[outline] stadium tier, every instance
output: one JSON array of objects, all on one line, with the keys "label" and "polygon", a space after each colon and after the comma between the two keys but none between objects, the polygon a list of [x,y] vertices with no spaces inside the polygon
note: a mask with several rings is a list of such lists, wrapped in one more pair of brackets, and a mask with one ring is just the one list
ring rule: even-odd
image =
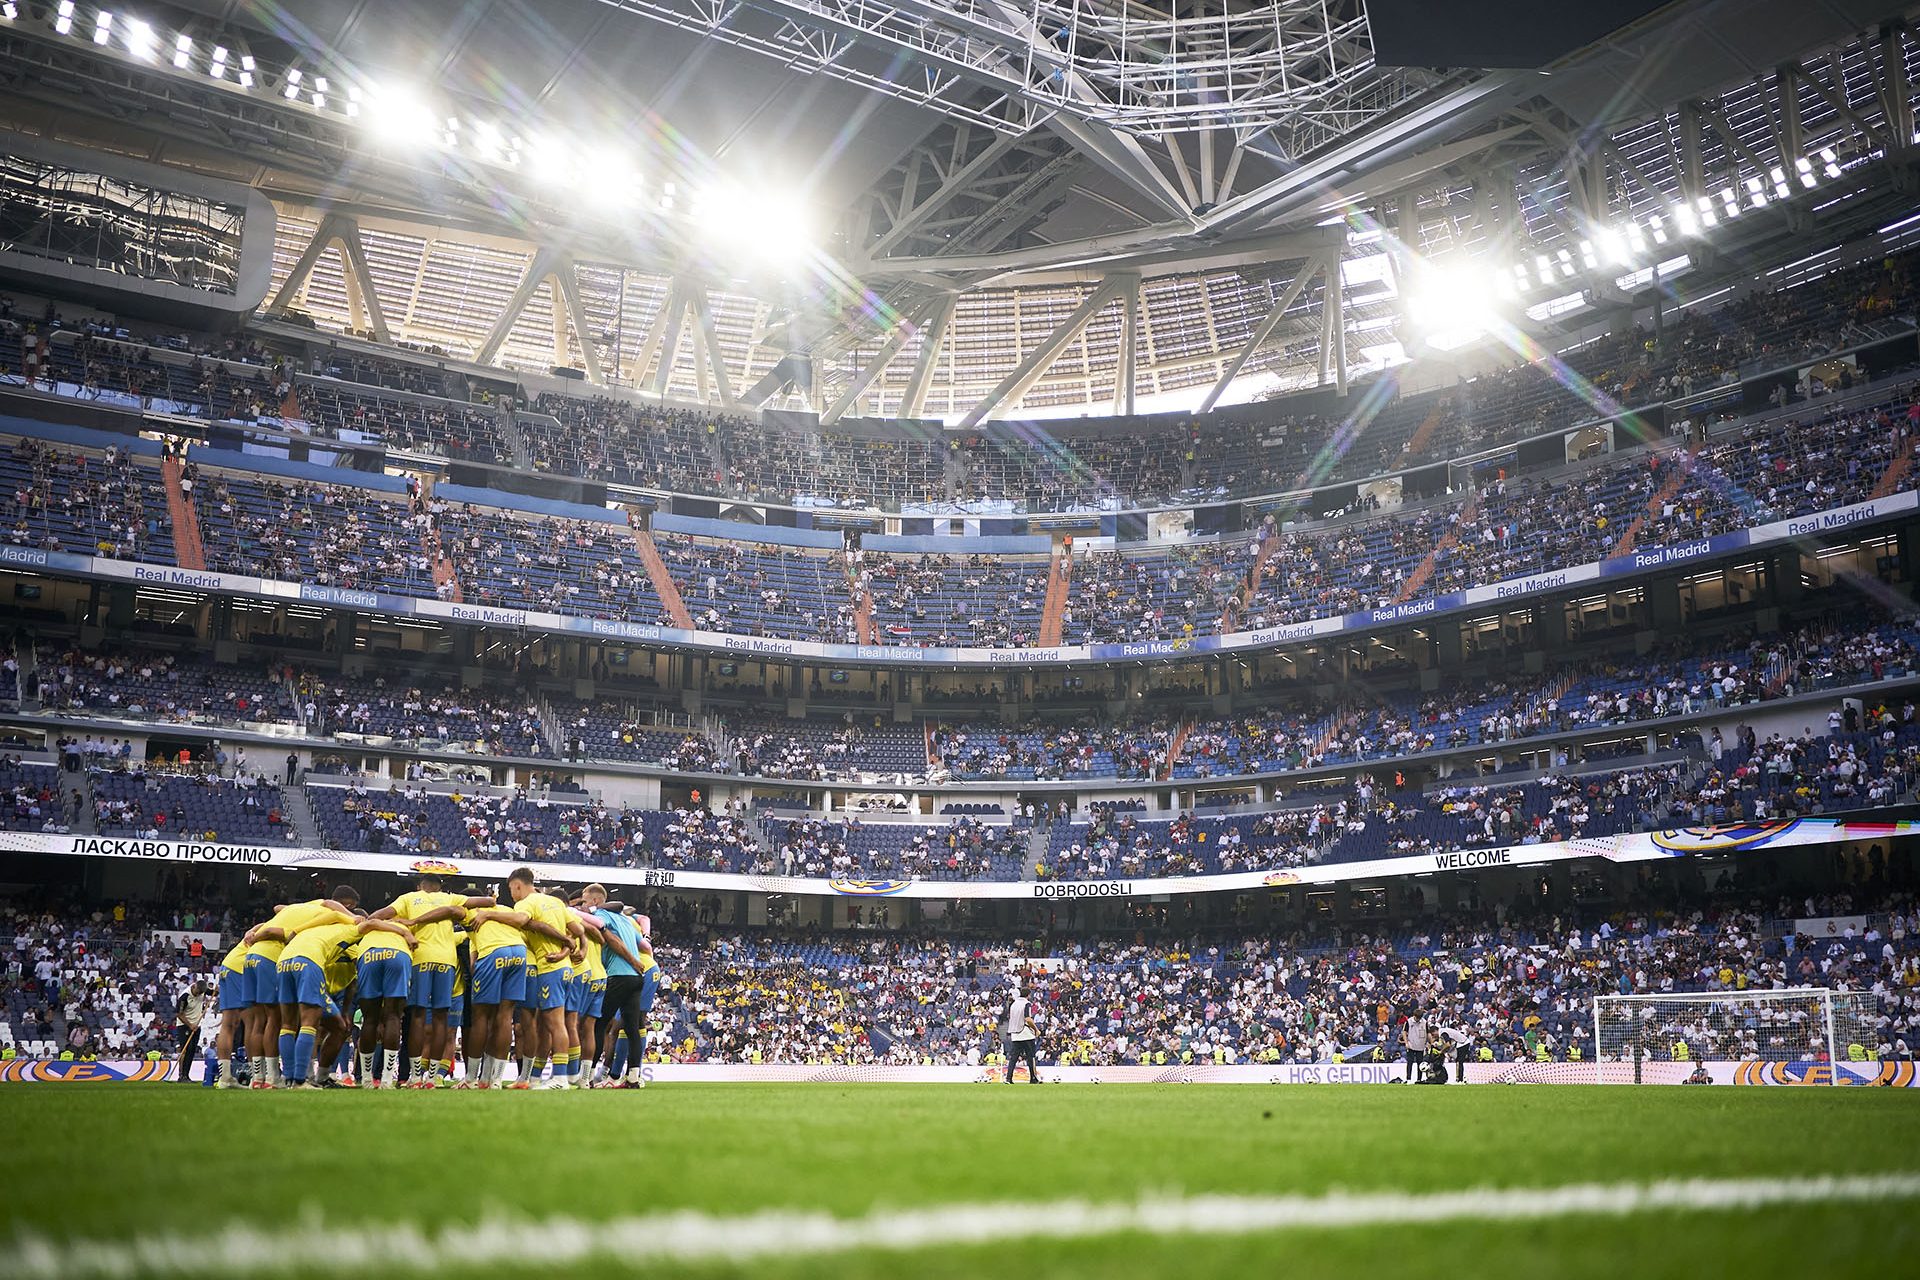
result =
[{"label": "stadium tier", "polygon": [[[855,507],[979,502],[1010,513],[1162,506],[1311,488],[1414,468],[1669,403],[1684,403],[1748,377],[1818,361],[1910,327],[1915,298],[1909,257],[1896,255],[1697,310],[1656,336],[1638,327],[1584,346],[1564,357],[1486,373],[1445,390],[1394,394],[1391,380],[1369,394],[1361,417],[1275,412],[1155,424],[1104,437],[1082,424],[1047,433],[991,431],[946,446],[920,435],[890,434],[878,423],[857,434],[763,426],[726,414],[543,391],[521,412],[449,398],[449,378],[391,358],[327,352],[311,375],[230,362],[230,343],[204,340],[190,356],[123,337],[97,337],[79,321],[6,319],[10,343],[0,342],[0,374],[16,373],[78,398],[95,400],[104,391],[204,417],[291,425],[350,443],[507,467],[517,466],[516,437],[538,473],[692,494]],[[1849,389],[1857,378],[1851,361],[1838,361],[1832,389]]]},{"label": "stadium tier", "polygon": [[[190,535],[169,526],[167,485],[158,468],[111,445],[99,453],[18,435],[7,464],[15,478],[15,546],[82,551],[110,560],[174,565],[187,537],[207,569],[275,581],[649,624],[684,622],[698,632],[838,644],[1005,648],[1181,641],[1412,605],[1464,589],[1606,562],[1658,564],[1715,536],[1913,493],[1912,453],[1920,408],[1906,393],[1796,419],[1730,429],[1702,444],[1589,463],[1559,478],[1501,477],[1416,511],[1350,519],[1317,529],[1275,527],[1164,549],[1145,545],[1073,555],[1062,563],[983,555],[902,557],[778,545],[773,532],[742,525],[726,539],[630,528],[623,513],[563,504],[589,518],[542,515],[505,492],[461,490],[498,507],[420,498],[343,473],[331,484],[263,474],[247,455],[197,448],[176,482],[196,517]],[[1057,636],[1048,636],[1047,603],[1057,587]]]},{"label": "stadium tier", "polygon": [[[663,938],[693,923],[669,908],[657,915],[655,955],[675,984],[655,1008],[659,1058],[679,1062],[977,1064],[993,1059],[995,1010],[1024,972],[1049,1023],[1049,1061],[1072,1065],[1401,1061],[1406,1055],[1406,1018],[1380,1012],[1416,1008],[1449,1031],[1448,1062],[1595,1062],[1593,997],[1619,993],[1734,993],[1814,984],[1871,994],[1857,1033],[1877,1056],[1907,1058],[1920,1030],[1920,923],[1911,894],[1838,892],[1805,901],[1760,895],[1727,898],[1679,916],[1645,909],[1519,914],[1496,926],[1469,913],[1444,915],[1337,941],[1324,926],[1272,933],[1220,932],[1165,939],[1077,938],[1054,947],[1045,970],[1027,971],[1028,954],[1002,937],[928,934],[833,938],[762,931],[711,931],[697,945]],[[71,893],[0,913],[0,935],[11,940],[0,1045],[53,1055],[62,1047],[105,1056],[171,1048],[177,1003],[218,957],[192,958],[153,931],[231,934],[246,915],[210,898],[200,906],[78,902]],[[1792,1060],[1802,1039],[1784,1015],[1712,1027],[1704,1017],[1663,1022],[1644,1050],[1657,1060]],[[1842,936],[1812,932],[1829,918],[1868,921]],[[781,1001],[783,1018],[738,1017],[739,1009]]]}]

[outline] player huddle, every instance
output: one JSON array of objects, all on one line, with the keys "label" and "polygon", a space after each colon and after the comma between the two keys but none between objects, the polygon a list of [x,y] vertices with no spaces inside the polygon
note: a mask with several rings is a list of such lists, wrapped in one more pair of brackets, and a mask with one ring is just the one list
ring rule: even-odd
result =
[{"label": "player huddle", "polygon": [[[593,1088],[593,1068],[603,1048],[614,1058],[604,1087],[640,1086],[646,1022],[661,976],[642,924],[592,884],[573,903],[540,889],[531,870],[519,868],[506,881],[507,900],[444,891],[438,873],[421,873],[416,888],[368,915],[351,886],[338,886],[331,897],[286,905],[252,929],[223,957],[219,989],[218,1088],[235,1087],[235,1059],[243,1044],[255,1088],[315,1088],[354,1081],[329,1077],[354,1031],[351,1015],[357,1004],[361,1017],[355,1045],[361,1087],[397,1087],[403,1043],[410,1046],[412,1088]],[[464,1079],[454,1079],[456,1039],[465,1059]],[[617,1018],[624,1038],[617,1045],[610,1037]],[[517,1056],[517,1071],[509,1084],[505,1069]]]}]

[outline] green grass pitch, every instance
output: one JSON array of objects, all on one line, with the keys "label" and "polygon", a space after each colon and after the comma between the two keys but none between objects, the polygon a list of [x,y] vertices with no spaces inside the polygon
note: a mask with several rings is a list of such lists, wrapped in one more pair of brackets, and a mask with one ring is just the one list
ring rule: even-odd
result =
[{"label": "green grass pitch", "polygon": [[[1329,1192],[1432,1192],[1704,1178],[1920,1172],[1920,1094],[1902,1090],[1756,1088],[726,1085],[675,1084],[622,1093],[215,1093],[195,1087],[29,1085],[0,1088],[8,1188],[0,1200],[0,1277],[7,1274],[21,1236],[123,1242],[162,1232],[205,1235],[236,1222],[279,1231],[317,1212],[330,1230],[406,1222],[439,1229],[517,1216],[598,1221],[687,1209],[728,1216],[775,1208],[823,1210],[842,1217],[972,1202],[1130,1201],[1144,1194],[1320,1195]],[[1644,1280],[1645,1276],[1910,1275],[1920,1252],[1920,1202],[1910,1200],[1729,1210],[1668,1209],[1615,1217],[1280,1230],[1241,1236],[1105,1236],[692,1265],[650,1263],[642,1240],[627,1261],[633,1273],[756,1276],[1002,1276],[1519,1275]],[[537,1233],[520,1257],[476,1253],[459,1272],[523,1272],[541,1256]],[[405,1268],[341,1267],[325,1257],[285,1260],[334,1275],[392,1273]]]}]

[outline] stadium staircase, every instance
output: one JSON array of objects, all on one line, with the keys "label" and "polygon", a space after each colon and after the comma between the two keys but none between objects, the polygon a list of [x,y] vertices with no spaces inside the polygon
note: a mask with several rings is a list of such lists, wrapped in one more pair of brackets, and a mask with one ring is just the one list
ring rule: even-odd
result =
[{"label": "stadium staircase", "polygon": [[[531,451],[524,433],[520,428],[515,412],[510,406],[503,404],[498,409],[501,436],[508,446],[509,452],[516,469],[525,472],[533,470]],[[556,427],[560,424],[555,420]]]},{"label": "stadium staircase", "polygon": [[1048,581],[1039,633],[1039,645],[1044,648],[1061,645],[1064,630],[1064,617],[1071,578],[1070,553],[1057,548],[1050,559]]},{"label": "stadium staircase", "polygon": [[16,680],[16,697],[18,710],[23,713],[38,713],[42,708],[37,658],[37,646],[29,639],[16,640],[13,651],[17,665]]},{"label": "stadium staircase", "polygon": [[1916,443],[1920,443],[1920,436],[1911,437],[1887,466],[1869,496],[1871,501],[1889,496],[1896,491],[1912,468]]},{"label": "stadium staircase", "polygon": [[1355,725],[1361,719],[1358,712],[1349,709],[1336,712],[1314,738],[1309,754],[1318,755],[1324,753],[1336,735]]},{"label": "stadium staircase", "polygon": [[64,792],[78,791],[81,796],[81,806],[71,827],[74,834],[98,834],[96,803],[90,770],[84,767],[75,775],[61,774]]},{"label": "stadium staircase", "polygon": [[1263,580],[1268,563],[1279,547],[1282,539],[1275,533],[1263,538],[1256,554],[1254,562],[1240,591],[1223,612],[1220,625],[1223,633],[1234,629],[1246,613],[1247,608],[1256,597]]},{"label": "stadium staircase", "polygon": [[857,576],[851,563],[844,565],[847,586],[854,600],[856,637],[859,644],[876,645],[880,643],[876,624],[873,618],[873,595],[870,587]]},{"label": "stadium staircase", "polygon": [[544,693],[535,693],[533,700],[533,706],[542,731],[542,737],[557,759],[567,759],[567,736],[566,729]]},{"label": "stadium staircase", "polygon": [[629,528],[642,562],[646,567],[653,587],[674,626],[687,630],[694,629],[691,616],[672,577],[648,531],[630,521]]},{"label": "stadium staircase", "polygon": [[297,844],[303,847],[320,848],[324,843],[304,785],[281,786],[281,806],[287,829],[293,836]]},{"label": "stadium staircase", "polygon": [[1422,590],[1436,569],[1439,558],[1458,545],[1459,532],[1477,517],[1478,493],[1471,496],[1454,523],[1416,567],[1403,583],[1393,599],[1395,603],[1407,602]]},{"label": "stadium staircase", "polygon": [[1415,429],[1404,448],[1403,459],[1411,459],[1419,455],[1428,445],[1441,424],[1447,419],[1448,407],[1436,397],[1436,403]]},{"label": "stadium staircase", "polygon": [[1049,850],[1051,821],[1039,821],[1030,830],[1027,854],[1022,867],[1022,879],[1031,882],[1038,879],[1038,868],[1043,865]]},{"label": "stadium staircase", "polygon": [[1164,760],[1158,773],[1159,779],[1164,780],[1172,778],[1174,769],[1180,761],[1185,744],[1196,723],[1191,716],[1183,719],[1171,738]]},{"label": "stadium staircase", "polygon": [[1697,442],[1685,450],[1685,463],[1674,470],[1651,497],[1642,513],[1635,517],[1614,545],[1609,554],[1610,558],[1627,555],[1633,550],[1638,537],[1646,522],[1655,517],[1678,492],[1692,473],[1692,463],[1700,446]]},{"label": "stadium staircase", "polygon": [[1577,672],[1569,671],[1563,675],[1550,686],[1535,696],[1528,705],[1528,715],[1537,714],[1550,702],[1556,701],[1565,695],[1581,678]]},{"label": "stadium staircase", "polygon": [[[437,594],[455,603],[464,603],[463,588],[457,577],[452,559],[445,553],[442,533],[436,520],[429,518],[422,526],[421,537],[424,551],[429,561]],[[421,499],[423,509],[427,507],[431,496],[433,482],[430,476],[423,480]]]},{"label": "stadium staircase", "polygon": [[182,486],[184,462],[179,456],[169,456],[163,459],[161,470],[166,493],[176,565],[184,569],[202,571],[206,568],[205,555],[196,512]]}]

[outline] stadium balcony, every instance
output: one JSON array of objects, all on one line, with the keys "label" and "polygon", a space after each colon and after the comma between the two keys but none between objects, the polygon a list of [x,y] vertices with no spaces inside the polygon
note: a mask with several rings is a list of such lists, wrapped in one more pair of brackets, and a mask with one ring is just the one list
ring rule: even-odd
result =
[{"label": "stadium balcony", "polygon": [[304,672],[297,677],[305,726],[316,735],[357,740],[388,740],[401,744],[518,759],[551,759],[557,756],[536,702],[524,695],[450,686],[434,682],[389,684],[384,677],[348,677],[334,673]]},{"label": "stadium balcony", "polygon": [[435,498],[430,504],[439,543],[448,559],[463,603],[537,609],[575,616],[652,623],[670,622],[632,534],[623,521],[526,517],[502,510],[448,503]]},{"label": "stadium balcony", "polygon": [[6,537],[8,545],[50,551],[61,551],[173,565],[175,548],[165,526],[166,505],[158,465],[159,448],[147,442],[130,442],[127,448],[94,449],[66,447],[51,440],[24,436],[0,441],[0,492],[12,497]]},{"label": "stadium balcony", "polygon": [[850,713],[842,717],[821,717],[798,721],[769,717],[735,716],[726,723],[734,744],[732,770],[745,777],[821,780],[879,775],[923,778],[928,771],[926,733],[919,723],[891,724],[873,716],[866,724]]},{"label": "stadium balcony", "polygon": [[766,840],[761,864],[781,875],[836,879],[913,879],[951,881],[1021,881],[1030,851],[1026,830],[1018,823],[996,823],[971,815],[958,815],[939,825],[866,820],[856,817],[833,819],[764,817],[762,823]]},{"label": "stadium balcony", "polygon": [[467,790],[428,787],[411,783],[372,788],[357,780],[309,780],[304,789],[323,842],[332,848],[411,856],[482,856],[517,862],[544,861],[626,866],[638,865],[644,846],[640,845],[641,814],[551,798],[534,798],[482,788]]},{"label": "stadium balcony", "polygon": [[136,764],[131,769],[89,770],[97,829],[106,834],[217,840],[238,843],[290,843],[290,836],[279,787],[252,777],[226,778],[170,773]]},{"label": "stadium balcony", "polygon": [[[844,558],[836,554],[747,540],[723,542],[656,532],[654,541],[697,630],[738,635],[850,644],[858,641]],[[741,537],[752,538],[752,530],[745,529]]]},{"label": "stadium balcony", "polygon": [[184,478],[195,509],[208,569],[272,580],[316,583],[324,586],[432,597],[436,592],[434,568],[422,538],[425,515],[399,495],[353,484],[352,472],[327,485],[286,480],[274,476],[189,462]]},{"label": "stadium balcony", "polygon": [[1039,644],[1049,575],[1048,563],[986,556],[892,555],[863,550],[859,564],[859,587],[870,593],[873,629],[868,642],[904,646],[1025,648]]},{"label": "stadium balcony", "polygon": [[435,455],[456,462],[476,462],[505,466],[513,464],[512,452],[502,432],[499,409],[429,396],[379,390],[361,384],[302,376],[295,381],[300,415],[309,427],[346,443],[375,445],[403,451]]}]

